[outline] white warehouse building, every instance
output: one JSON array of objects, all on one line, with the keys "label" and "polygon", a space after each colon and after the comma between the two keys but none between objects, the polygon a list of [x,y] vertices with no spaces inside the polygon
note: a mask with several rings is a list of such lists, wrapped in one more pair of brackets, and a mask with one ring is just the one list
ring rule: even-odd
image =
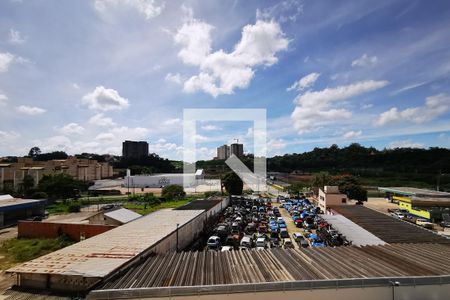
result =
[{"label": "white warehouse building", "polygon": [[189,187],[194,187],[204,183],[204,177],[203,170],[199,169],[194,173],[169,173],[165,174],[145,175],[131,175],[130,170],[127,170],[127,175],[124,179],[124,187],[149,188],[160,188],[165,186],[174,184],[183,186],[183,184]]}]

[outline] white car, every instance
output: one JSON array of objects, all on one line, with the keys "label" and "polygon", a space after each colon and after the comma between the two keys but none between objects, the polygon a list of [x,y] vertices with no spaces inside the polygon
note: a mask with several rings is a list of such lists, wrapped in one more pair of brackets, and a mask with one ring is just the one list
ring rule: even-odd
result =
[{"label": "white car", "polygon": [[220,238],[217,236],[212,236],[208,239],[207,243],[208,249],[218,249],[220,246]]},{"label": "white car", "polygon": [[266,248],[267,244],[267,242],[265,238],[263,237],[259,237],[256,241],[256,247],[259,248],[264,248],[262,249]]},{"label": "white car", "polygon": [[231,246],[225,246],[221,247],[221,252],[223,252],[232,251],[233,249],[233,247]]}]

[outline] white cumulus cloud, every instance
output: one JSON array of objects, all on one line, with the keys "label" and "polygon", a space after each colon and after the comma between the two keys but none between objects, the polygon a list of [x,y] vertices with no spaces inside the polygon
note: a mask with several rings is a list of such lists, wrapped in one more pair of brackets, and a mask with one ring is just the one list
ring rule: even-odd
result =
[{"label": "white cumulus cloud", "polygon": [[98,134],[95,138],[95,140],[106,141],[111,141],[115,140],[115,135],[112,133],[102,133]]},{"label": "white cumulus cloud", "polygon": [[410,140],[399,140],[401,141],[397,141],[391,142],[388,146],[388,148],[392,149],[399,148],[424,148],[424,146],[423,144],[414,142]]},{"label": "white cumulus cloud", "polygon": [[311,73],[303,77],[287,88],[287,91],[296,90],[301,91],[314,85],[314,84],[319,77],[321,73],[317,73],[313,72],[315,73]]},{"label": "white cumulus cloud", "polygon": [[113,134],[118,141],[131,140],[137,140],[146,139],[148,136],[149,131],[147,128],[139,127],[130,128],[125,126],[120,126],[122,127],[118,127],[112,128],[109,132]]},{"label": "white cumulus cloud", "polygon": [[191,19],[181,26],[174,37],[175,43],[182,47],[178,54],[185,64],[198,66],[200,71],[198,75],[194,75],[184,82],[184,86],[183,90],[188,93],[199,91],[203,91],[210,94],[215,97],[222,94],[232,94],[236,88],[245,88],[250,84],[255,72],[254,68],[261,65],[268,66],[275,64],[278,60],[275,55],[280,51],[287,49],[289,41],[285,37],[278,23],[271,21],[265,21],[259,20],[253,25],[247,25],[243,27],[241,39],[234,47],[233,51],[229,53],[222,50],[211,52],[211,46],[212,42],[211,37],[212,26],[204,22],[195,19]]},{"label": "white cumulus cloud", "polygon": [[6,145],[16,139],[20,137],[20,134],[16,132],[12,131],[4,131],[0,130],[0,145]]},{"label": "white cumulus cloud", "polygon": [[354,67],[369,67],[374,66],[378,63],[378,59],[377,56],[368,56],[367,54],[363,54],[362,56],[357,59],[353,60],[351,66]]},{"label": "white cumulus cloud", "polygon": [[168,126],[172,126],[181,125],[182,122],[181,119],[177,118],[173,118],[165,120],[163,124]]},{"label": "white cumulus cloud", "polygon": [[170,73],[168,73],[165,78],[165,81],[170,82],[172,82],[178,84],[182,84],[183,80],[180,74],[178,73],[174,74]]},{"label": "white cumulus cloud", "polygon": [[33,107],[24,105],[20,105],[22,106],[17,107],[17,111],[24,114],[31,115],[37,115],[45,113],[46,111],[45,109],[37,107]]},{"label": "white cumulus cloud", "polygon": [[82,103],[88,106],[90,109],[99,111],[120,110],[128,107],[129,103],[128,99],[121,97],[117,91],[113,89],[106,88],[102,86],[97,86],[94,91],[85,95],[82,99]]},{"label": "white cumulus cloud", "polygon": [[103,127],[107,127],[114,126],[116,125],[114,121],[110,118],[109,117],[105,117],[102,113],[98,113],[89,119],[89,124],[90,124]]},{"label": "white cumulus cloud", "polygon": [[340,86],[333,88],[329,88],[319,91],[308,91],[304,94],[298,95],[294,101],[297,105],[292,114],[291,117],[294,123],[294,127],[299,133],[303,133],[319,129],[322,126],[342,119],[346,119],[352,116],[351,112],[342,108],[337,108],[333,106],[334,103],[343,100],[382,88],[389,83],[386,81],[379,81],[369,80],[348,85]]},{"label": "white cumulus cloud", "polygon": [[387,124],[392,123],[407,121],[419,124],[431,121],[436,118],[444,114],[449,111],[450,107],[450,96],[446,94],[442,93],[437,95],[426,97],[425,105],[417,107],[408,108],[400,111],[397,107],[393,107],[387,111],[381,113],[375,123],[378,126],[383,126]]},{"label": "white cumulus cloud", "polygon": [[201,129],[207,131],[214,131],[221,130],[221,128],[217,126],[209,124],[207,125],[205,125],[201,126]]},{"label": "white cumulus cloud", "polygon": [[10,66],[13,62],[15,58],[16,57],[12,54],[8,52],[3,52],[5,53],[0,52],[0,73],[5,72],[7,72]]},{"label": "white cumulus cloud", "polygon": [[106,14],[111,10],[117,11],[122,10],[125,8],[131,8],[136,10],[140,13],[144,15],[147,20],[151,19],[160,15],[165,7],[164,2],[162,2],[159,4],[153,0],[94,0],[94,7],[99,13]]},{"label": "white cumulus cloud", "polygon": [[343,136],[343,138],[348,139],[353,139],[358,137],[361,136],[362,132],[363,131],[350,131],[346,132]]},{"label": "white cumulus cloud", "polygon": [[83,134],[85,130],[82,126],[76,123],[69,123],[60,128],[58,131],[65,135],[78,134]]}]

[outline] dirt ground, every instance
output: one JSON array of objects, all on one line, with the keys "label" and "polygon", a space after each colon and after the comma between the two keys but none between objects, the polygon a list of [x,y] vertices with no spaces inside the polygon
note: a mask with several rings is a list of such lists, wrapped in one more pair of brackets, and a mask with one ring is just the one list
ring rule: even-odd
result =
[{"label": "dirt ground", "polygon": [[388,202],[385,198],[368,198],[368,201],[364,203],[364,206],[378,211],[383,213],[388,214],[388,209],[398,209],[399,207],[397,204]]},{"label": "dirt ground", "polygon": [[94,211],[84,211],[76,213],[62,214],[51,215],[46,219],[41,222],[63,223],[79,223],[83,222],[83,220],[94,214],[96,210]]}]

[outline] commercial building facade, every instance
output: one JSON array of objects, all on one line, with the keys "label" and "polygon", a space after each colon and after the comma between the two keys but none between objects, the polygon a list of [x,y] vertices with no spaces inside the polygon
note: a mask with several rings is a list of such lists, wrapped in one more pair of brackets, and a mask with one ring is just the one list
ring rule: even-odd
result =
[{"label": "commercial building facade", "polygon": [[127,175],[124,179],[124,186],[132,188],[160,188],[169,185],[195,186],[203,182],[204,177],[203,170],[199,169],[194,173],[169,173],[165,174],[145,175],[131,175],[128,169]]},{"label": "commercial building facade", "polygon": [[74,157],[70,157],[66,159],[59,160],[39,161],[35,161],[31,158],[27,157],[18,158],[16,163],[0,163],[0,190],[7,188],[15,190],[22,182],[25,176],[28,175],[32,176],[34,180],[36,187],[44,175],[61,174],[67,174],[76,179],[86,181],[98,180],[113,177],[113,168],[108,162],[98,162],[97,160],[85,159],[81,159]]},{"label": "commercial building facade", "polygon": [[230,145],[230,155],[234,155],[233,154],[238,157],[242,157],[244,154],[243,148],[243,144],[235,143],[234,143]]},{"label": "commercial building facade", "polygon": [[148,142],[144,141],[124,141],[122,145],[122,154],[123,158],[128,159],[138,159],[147,157],[149,153],[149,146]]},{"label": "commercial building facade", "polygon": [[226,145],[223,145],[217,148],[217,159],[221,160],[225,160],[229,158],[230,154],[230,146]]},{"label": "commercial building facade", "polygon": [[339,188],[336,186],[325,186],[324,189],[319,189],[318,201],[318,205],[323,212],[326,212],[328,207],[332,206],[341,205],[346,205],[348,201],[348,199],[346,195],[339,192]]},{"label": "commercial building facade", "polygon": [[219,147],[217,147],[217,154],[216,159],[222,160],[226,160],[227,159],[232,155],[234,155],[238,157],[242,157],[244,155],[243,144],[235,143],[234,143],[229,146],[227,145],[223,145]]}]

